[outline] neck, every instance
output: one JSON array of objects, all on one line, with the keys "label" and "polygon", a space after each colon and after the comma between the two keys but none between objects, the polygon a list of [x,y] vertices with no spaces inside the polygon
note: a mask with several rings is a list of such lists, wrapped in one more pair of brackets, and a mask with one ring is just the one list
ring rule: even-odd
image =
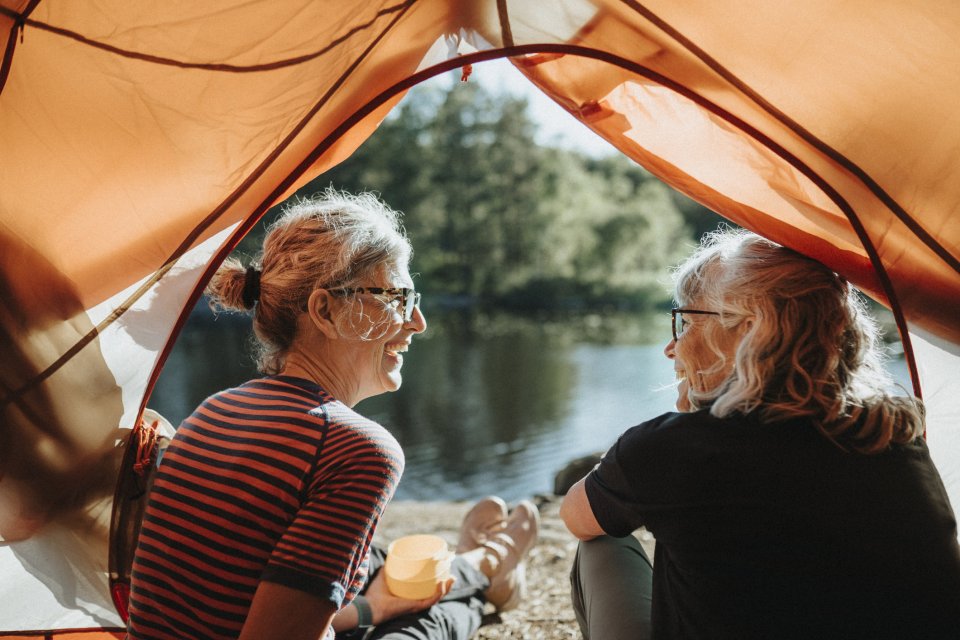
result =
[{"label": "neck", "polygon": [[280,374],[308,379],[316,383],[335,398],[352,408],[362,399],[357,384],[351,384],[349,373],[335,366],[336,358],[325,358],[320,354],[307,352],[293,347],[287,355],[284,366]]}]

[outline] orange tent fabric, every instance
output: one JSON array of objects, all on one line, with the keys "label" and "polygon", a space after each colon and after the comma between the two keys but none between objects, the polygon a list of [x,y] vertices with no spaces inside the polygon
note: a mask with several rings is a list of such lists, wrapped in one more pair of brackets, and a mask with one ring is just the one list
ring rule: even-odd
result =
[{"label": "orange tent fabric", "polygon": [[772,3],[761,0],[543,0],[389,0],[359,3],[303,0],[170,2],[0,0],[0,353],[0,575],[0,632],[120,627],[108,595],[106,542],[119,459],[171,342],[212,269],[267,208],[352,152],[415,82],[459,66],[507,55],[522,73],[591,129],[663,180],[734,221],[824,262],[894,310],[929,411],[929,442],[954,503],[960,504],[960,184],[960,115],[951,103],[960,90],[960,5],[944,1],[879,4],[865,0],[812,0]]}]

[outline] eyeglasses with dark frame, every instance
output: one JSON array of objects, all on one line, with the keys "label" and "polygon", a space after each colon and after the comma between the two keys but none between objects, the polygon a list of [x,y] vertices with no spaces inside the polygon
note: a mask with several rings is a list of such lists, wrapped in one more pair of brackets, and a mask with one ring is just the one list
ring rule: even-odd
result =
[{"label": "eyeglasses with dark frame", "polygon": [[[421,295],[412,288],[353,287],[352,287],[345,288],[327,289],[332,295],[342,296],[359,293],[366,293],[372,295],[385,304],[401,310],[401,314],[404,322],[410,322],[413,317],[414,308],[419,308]],[[393,304],[399,301],[399,305]]]},{"label": "eyeglasses with dark frame", "polygon": [[[722,315],[718,312],[693,309],[678,308],[674,308],[671,310],[672,322],[672,328],[673,340],[676,341],[683,330],[683,325],[682,314],[715,315]],[[679,318],[679,326],[678,326],[678,316]]]}]

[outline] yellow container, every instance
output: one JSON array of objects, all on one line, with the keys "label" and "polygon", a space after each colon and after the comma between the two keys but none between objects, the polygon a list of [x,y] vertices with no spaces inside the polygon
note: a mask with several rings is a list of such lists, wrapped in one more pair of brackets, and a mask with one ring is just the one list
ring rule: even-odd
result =
[{"label": "yellow container", "polygon": [[439,583],[449,578],[451,564],[454,554],[449,548],[445,540],[437,536],[426,534],[418,534],[397,539],[389,545],[384,570],[388,588],[393,595],[407,599],[422,599],[434,595]]}]

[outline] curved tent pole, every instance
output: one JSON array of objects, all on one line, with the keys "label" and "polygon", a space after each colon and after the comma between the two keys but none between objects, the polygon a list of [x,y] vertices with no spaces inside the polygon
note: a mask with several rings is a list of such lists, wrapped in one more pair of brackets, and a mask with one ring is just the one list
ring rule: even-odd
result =
[{"label": "curved tent pole", "polygon": [[[677,92],[758,140],[814,182],[844,212],[868,254],[889,301],[899,329],[916,395],[920,395],[917,370],[906,322],[891,282],[862,224],[850,206],[808,167],[761,133],[691,90],[643,66],[609,53],[577,45],[555,44],[513,46],[506,0],[496,0],[502,38],[507,46],[466,55],[419,72],[381,93],[359,109],[310,153],[306,161],[311,164],[338,138],[373,109],[399,93],[426,79],[471,62],[535,53],[569,54],[605,61],[643,76]],[[935,240],[877,183],[860,167],[787,116],[662,18],[636,0],[622,0],[626,5],[665,33],[774,118],[855,176],[919,239],[951,267],[960,272],[960,262]],[[292,140],[351,72],[405,14],[412,5],[412,0],[403,0],[378,12],[376,17],[393,13],[397,14],[285,139],[250,176],[195,228],[149,280],[99,325],[45,370],[0,401],[4,405],[55,372],[80,349],[125,312],[129,306],[159,280],[209,225],[216,220]],[[0,71],[0,92],[9,71],[18,35],[25,24],[50,31],[120,55],[180,67],[193,67],[229,72],[250,72],[295,65],[317,57],[356,32],[367,28],[370,24],[358,25],[318,51],[295,58],[242,67],[210,63],[190,63],[116,48],[28,18],[41,0],[31,0],[21,13],[0,7],[0,12],[14,19]],[[310,167],[301,163],[283,183],[288,187]],[[255,223],[267,209],[262,204],[248,220]],[[235,236],[224,246],[233,248],[242,236]],[[237,231],[246,233],[251,226],[245,224]],[[194,304],[199,295],[195,291],[190,299]],[[275,190],[268,198],[280,197]],[[150,389],[156,376],[152,375]]]},{"label": "curved tent pole", "polygon": [[[504,47],[468,54],[422,70],[387,88],[356,110],[310,150],[298,165],[252,210],[210,260],[180,312],[169,338],[159,354],[141,400],[141,413],[178,335],[187,321],[189,310],[198,300],[206,283],[220,263],[277,200],[301,178],[348,131],[398,95],[425,80],[468,64],[494,59],[540,53],[577,56],[608,63],[634,73],[681,95],[759,142],[813,182],[846,216],[869,258],[891,307],[901,336],[915,394],[920,397],[920,383],[907,322],[892,282],[864,226],[851,205],[808,165],[749,124],[685,86],[635,62],[594,48],[567,44],[535,44],[515,46],[505,32]],[[632,0],[621,1],[643,15],[740,92],[818,151],[833,160],[869,189],[916,237],[955,270],[960,271],[960,261],[941,245],[860,167],[781,112],[707,54],[641,4]],[[52,366],[59,368],[101,331],[118,319],[159,280],[206,230],[225,213],[241,194],[246,191],[325,104],[327,93],[276,148],[243,182],[189,232],[186,238],[140,289],[127,298],[111,315],[80,340]],[[21,14],[0,7],[0,14],[13,18],[0,67],[0,94],[3,89],[24,24],[34,27],[43,24],[26,18],[39,5],[39,0],[29,0]],[[353,64],[349,66],[328,91],[333,92],[340,86],[359,62],[384,36],[416,0],[400,0],[377,15],[398,14]],[[40,380],[34,379],[0,399],[0,404],[6,403]],[[506,23],[506,1],[497,0],[502,26]],[[285,66],[303,61],[298,58],[264,64]],[[220,71],[239,72],[250,70],[242,67],[227,69],[225,65]],[[326,49],[306,55],[308,59],[321,55]]]},{"label": "curved tent pole", "polygon": [[[542,44],[505,47],[477,52],[449,60],[414,74],[377,95],[356,111],[317,145],[294,170],[261,203],[216,255],[199,282],[205,284],[217,266],[274,202],[335,142],[358,122],[396,95],[427,79],[467,64],[494,59],[538,53],[567,54],[594,59],[618,66],[673,90],[713,113],[763,144],[811,180],[844,212],[868,254],[893,311],[903,344],[915,394],[921,398],[921,391],[915,359],[906,321],[890,279],[861,222],[847,202],[809,167],[785,149],[751,126],[688,88],[648,68],[607,52],[581,46],[558,44]],[[243,184],[229,196],[194,229],[151,278],[110,315],[48,368],[0,401],[5,403],[31,388],[61,367],[78,351],[118,318],[162,276],[189,247],[239,196],[320,109],[329,97],[364,57],[360,56],[318,102],[289,135]],[[141,412],[177,335],[185,322],[186,312],[199,298],[203,286],[198,286],[189,298],[151,375],[141,406]],[[405,13],[401,10],[364,52],[369,53]],[[843,165],[856,167],[858,176],[868,187],[874,182],[860,169],[848,160]],[[818,147],[830,148],[820,141]],[[808,131],[805,136],[815,139]],[[843,157],[831,149],[833,155]]]},{"label": "curved tent pole", "polygon": [[[566,54],[595,59],[615,65],[654,81],[684,96],[760,142],[812,181],[844,212],[866,251],[890,303],[902,341],[915,395],[920,398],[922,393],[914,354],[906,320],[891,281],[864,227],[850,204],[812,169],[795,156],[755,128],[689,89],[654,71],[618,56],[594,49],[573,45],[541,44],[505,47],[472,53],[448,60],[418,72],[380,93],[358,109],[320,142],[282,182],[267,196],[210,261],[196,288],[188,299],[151,376],[141,407],[142,411],[175,340],[186,321],[188,311],[198,300],[205,285],[219,265],[280,196],[284,193],[341,137],[355,125],[393,97],[428,79],[466,65],[501,58],[540,53]],[[170,263],[177,259],[179,255],[171,257]]]}]

